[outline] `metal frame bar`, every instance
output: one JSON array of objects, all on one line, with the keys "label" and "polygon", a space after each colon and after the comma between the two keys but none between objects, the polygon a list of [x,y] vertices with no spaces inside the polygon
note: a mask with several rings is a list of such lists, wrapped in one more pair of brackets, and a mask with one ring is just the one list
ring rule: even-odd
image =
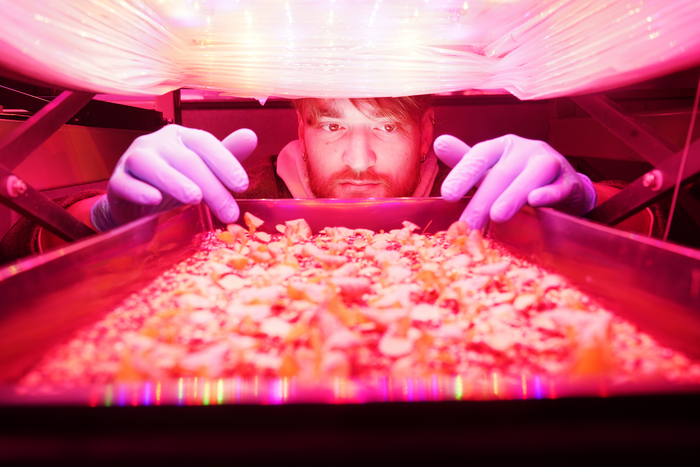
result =
[{"label": "metal frame bar", "polygon": [[[680,166],[682,151],[673,144],[667,141],[648,126],[638,120],[631,114],[604,95],[571,96],[572,100],[628,146],[657,168],[630,184],[628,187],[588,213],[586,217],[592,220],[612,225],[619,223],[652,204],[672,189]],[[694,167],[686,167],[683,179],[684,184],[698,177],[697,164],[690,163]],[[690,157],[700,157],[700,148],[691,145]]]},{"label": "metal frame bar", "polygon": [[65,91],[14,130],[0,142],[0,202],[35,222],[66,241],[72,241],[95,234],[92,229],[77,219],[46,196],[20,179],[11,172],[35,150],[49,138],[92,99],[95,94],[72,91]]},{"label": "metal frame bar", "polygon": [[64,240],[71,241],[87,237],[96,233],[96,232],[66,211],[45,195],[22,181],[0,165],[0,202],[24,216],[32,220]]},{"label": "metal frame bar", "polygon": [[574,102],[587,112],[607,129],[651,164],[657,166],[674,155],[680,149],[660,136],[652,129],[645,124],[639,121],[631,114],[604,95],[586,95],[570,97]]},{"label": "metal frame bar", "polygon": [[65,91],[45,106],[15,129],[0,142],[0,164],[10,171],[14,169],[88,103],[96,94],[72,91]]},{"label": "metal frame bar", "polygon": [[0,84],[0,98],[5,106],[7,108],[22,109],[33,113],[37,112],[50,102],[49,100],[23,92],[4,85]]},{"label": "metal frame bar", "polygon": [[[585,217],[595,221],[611,225],[621,222],[657,201],[661,197],[673,189],[680,166],[683,151],[681,150],[663,163],[659,164],[654,171],[634,181],[624,189],[588,213]],[[682,181],[683,185],[700,177],[700,139],[690,145]]]}]

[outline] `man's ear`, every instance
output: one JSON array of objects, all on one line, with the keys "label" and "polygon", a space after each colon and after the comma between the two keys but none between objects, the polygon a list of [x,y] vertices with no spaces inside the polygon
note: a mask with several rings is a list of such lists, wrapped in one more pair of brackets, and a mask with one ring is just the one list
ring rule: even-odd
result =
[{"label": "man's ear", "polygon": [[421,120],[421,127],[420,125],[421,132],[420,147],[421,155],[429,153],[433,141],[434,123],[434,109],[430,106],[424,113]]}]

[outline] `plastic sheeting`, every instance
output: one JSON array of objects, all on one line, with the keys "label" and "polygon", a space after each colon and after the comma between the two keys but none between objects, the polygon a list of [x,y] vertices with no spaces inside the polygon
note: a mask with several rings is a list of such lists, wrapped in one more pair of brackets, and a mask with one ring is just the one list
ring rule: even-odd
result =
[{"label": "plastic sheeting", "polygon": [[116,94],[160,94],[182,87],[223,90],[240,97],[350,97],[395,96],[479,89],[505,89],[524,100],[598,91],[656,77],[700,63],[700,3],[696,0],[381,0],[362,1],[354,0],[22,0],[0,0],[2,15],[0,66],[60,87]]}]

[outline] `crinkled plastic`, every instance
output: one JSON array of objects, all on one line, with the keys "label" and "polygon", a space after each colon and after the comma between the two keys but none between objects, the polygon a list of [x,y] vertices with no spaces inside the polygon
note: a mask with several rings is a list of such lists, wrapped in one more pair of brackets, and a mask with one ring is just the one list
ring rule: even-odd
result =
[{"label": "crinkled plastic", "polygon": [[700,3],[696,0],[379,0],[364,1],[352,0],[139,0],[0,0],[2,19],[0,66],[58,86],[114,94],[159,94],[182,87],[222,90],[239,97],[352,97],[395,96],[479,89],[506,89],[524,100],[598,91],[625,85],[700,64]]}]

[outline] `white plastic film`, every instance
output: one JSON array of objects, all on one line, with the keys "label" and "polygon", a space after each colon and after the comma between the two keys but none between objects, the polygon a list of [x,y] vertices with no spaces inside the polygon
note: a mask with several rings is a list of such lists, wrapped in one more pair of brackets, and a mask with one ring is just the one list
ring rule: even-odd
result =
[{"label": "white plastic film", "polygon": [[268,0],[0,0],[2,19],[0,66],[57,86],[115,94],[159,94],[182,87],[222,90],[239,97],[357,97],[410,95],[477,89],[506,89],[522,99],[542,98],[603,90],[669,73],[700,63],[700,3],[696,0],[397,0],[302,0],[298,1]]}]

